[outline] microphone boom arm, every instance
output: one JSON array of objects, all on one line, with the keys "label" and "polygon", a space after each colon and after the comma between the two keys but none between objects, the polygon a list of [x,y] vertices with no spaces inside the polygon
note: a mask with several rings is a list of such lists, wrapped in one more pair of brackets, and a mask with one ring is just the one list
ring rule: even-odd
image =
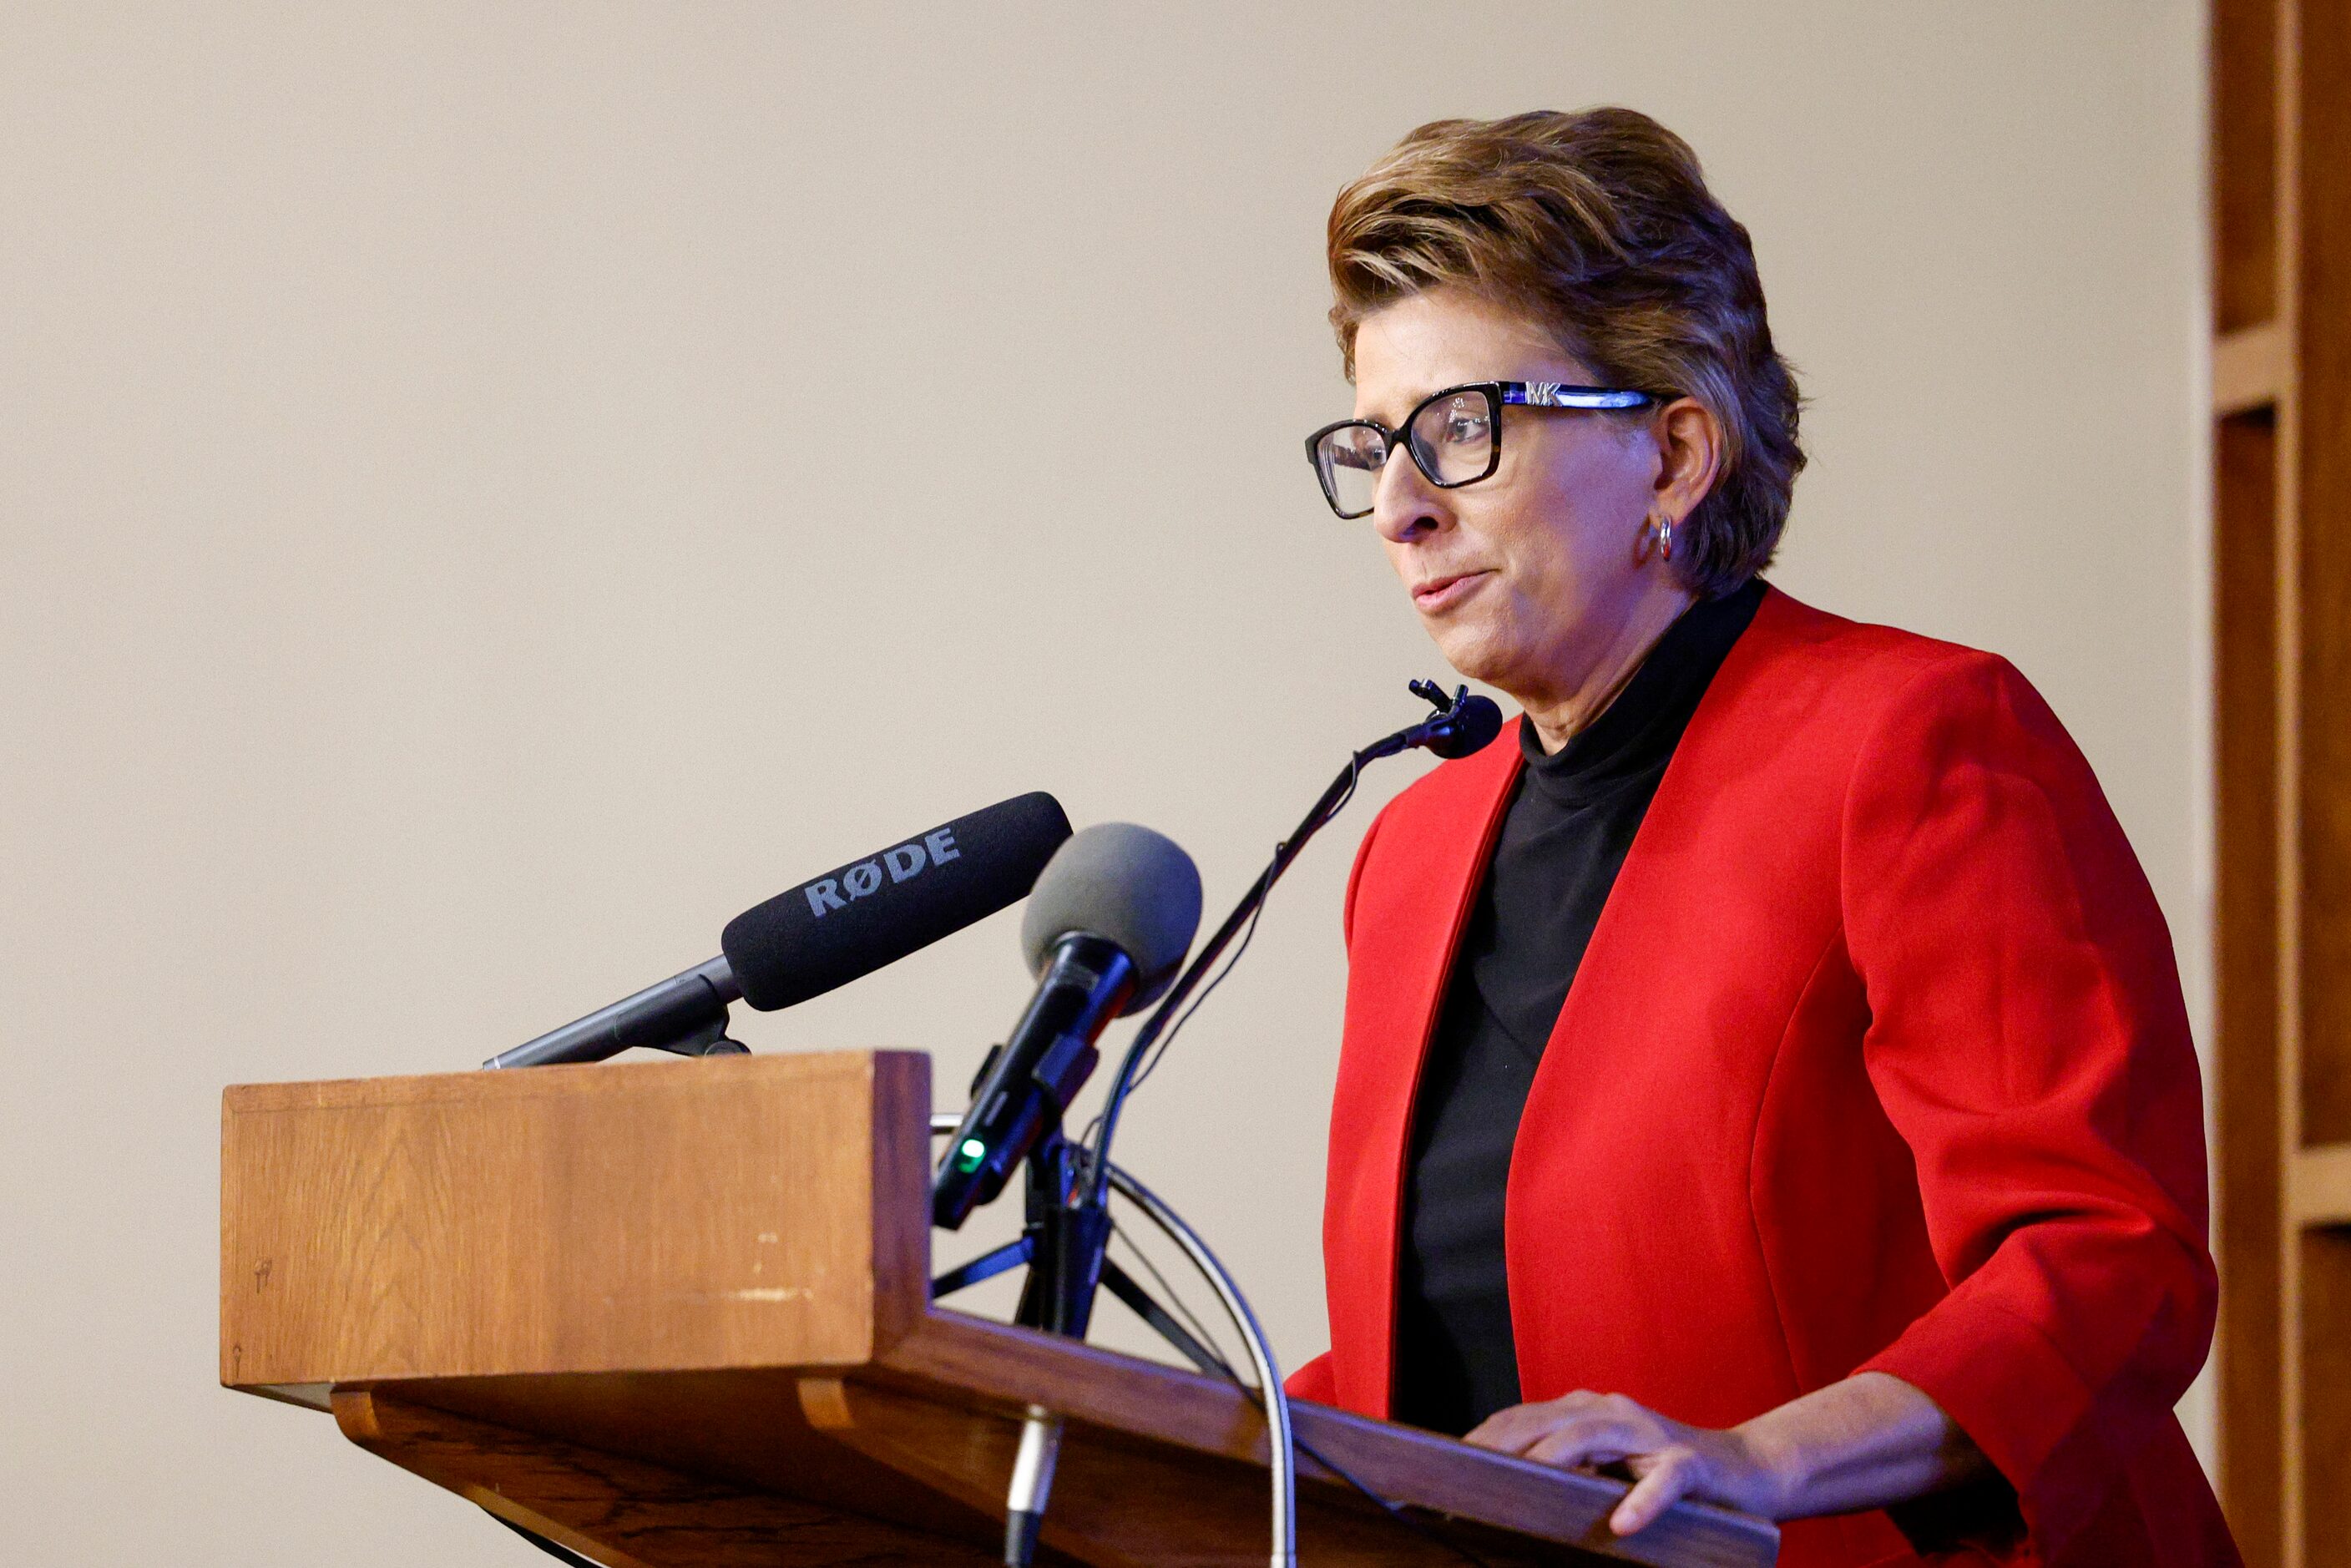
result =
[{"label": "microphone boom arm", "polygon": [[[1353,793],[1364,765],[1415,748],[1428,747],[1450,756],[1453,743],[1475,737],[1477,705],[1493,707],[1490,699],[1471,696],[1465,685],[1448,699],[1435,682],[1415,680],[1409,690],[1440,710],[1421,723],[1401,729],[1356,752],[1287,838],[1279,842],[1266,869],[1223,921],[1139,1030],[1123,1058],[1102,1112],[1100,1130],[1090,1159],[1091,1203],[1098,1208],[1107,1203],[1110,1166],[1109,1153],[1121,1111],[1147,1053],[1218,958],[1266,900],[1272,888],[1312,836],[1330,821]],[[1472,751],[1492,737],[1490,732],[1466,748]]]}]

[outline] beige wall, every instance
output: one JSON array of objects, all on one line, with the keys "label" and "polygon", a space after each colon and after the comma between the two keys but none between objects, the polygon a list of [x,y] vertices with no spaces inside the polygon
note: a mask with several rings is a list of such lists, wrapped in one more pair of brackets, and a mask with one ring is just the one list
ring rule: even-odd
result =
[{"label": "beige wall", "polygon": [[[1331,193],[1399,132],[1433,116],[1623,100],[1682,129],[1756,237],[1782,341],[1804,371],[1811,454],[1779,580],[1815,602],[2002,650],[2043,686],[2096,764],[2169,912],[2199,1019],[2209,1011],[2199,407],[2200,8],[2193,4],[1234,5],[1153,8],[675,5],[122,5],[17,0],[0,11],[0,1015],[10,1068],[0,1098],[0,1560],[364,1564],[532,1560],[464,1505],[343,1446],[326,1421],[214,1387],[216,1096],[227,1082],[453,1070],[708,954],[726,914],[844,856],[1018,789],[1052,789],[1078,820],[1137,819],[1191,847],[1219,911],[1351,747],[1408,716],[1405,677],[1440,669],[1366,536],[1323,513],[1296,441],[1347,402],[1323,323],[1318,235]],[[1336,905],[1354,837],[1416,764],[1395,762],[1280,891],[1253,952],[1136,1107],[1123,1149],[1228,1250],[1292,1364],[1322,1344],[1316,1241],[1322,1142],[1342,979]],[[936,1051],[944,1099],[1026,995],[1008,916],[745,1034],[759,1051],[890,1043]]]}]

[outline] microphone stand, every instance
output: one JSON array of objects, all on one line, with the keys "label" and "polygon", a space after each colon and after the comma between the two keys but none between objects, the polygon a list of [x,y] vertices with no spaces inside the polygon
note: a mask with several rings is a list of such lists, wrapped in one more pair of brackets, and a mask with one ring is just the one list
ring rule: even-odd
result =
[{"label": "microphone stand", "polygon": [[[1492,730],[1478,735],[1478,708],[1493,705],[1459,686],[1449,698],[1434,682],[1414,681],[1409,689],[1438,711],[1355,752],[1289,836],[1277,844],[1271,862],[1207,942],[1143,1026],[1121,1061],[1092,1149],[1074,1146],[1061,1129],[1063,1094],[1033,1076],[1029,1087],[1048,1106],[1048,1128],[1027,1160],[1027,1221],[1022,1238],[935,1279],[933,1300],[1021,1264],[1029,1267],[1016,1322],[1082,1340],[1098,1288],[1106,1281],[1123,1300],[1149,1298],[1105,1256],[1110,1233],[1111,1146],[1122,1110],[1152,1049],[1183,1016],[1183,1008],[1312,836],[1332,820],[1353,794],[1364,764],[1423,747],[1447,757],[1466,755],[1492,738]],[[1019,1568],[1030,1563],[1051,1485],[1062,1432],[1061,1417],[1040,1406],[1027,1409],[1008,1494],[1005,1563]],[[1294,1565],[1294,1458],[1287,1399],[1277,1380],[1262,1390],[1275,1493],[1276,1568]]]}]

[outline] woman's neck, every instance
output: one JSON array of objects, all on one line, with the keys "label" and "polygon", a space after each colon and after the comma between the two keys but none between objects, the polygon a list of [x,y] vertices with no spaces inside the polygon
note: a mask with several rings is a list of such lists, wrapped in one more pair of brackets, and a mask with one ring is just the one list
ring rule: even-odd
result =
[{"label": "woman's neck", "polygon": [[1603,714],[1625,688],[1662,636],[1695,601],[1695,593],[1677,587],[1645,597],[1593,658],[1579,660],[1582,675],[1528,691],[1509,693],[1519,703],[1546,755],[1555,755]]}]

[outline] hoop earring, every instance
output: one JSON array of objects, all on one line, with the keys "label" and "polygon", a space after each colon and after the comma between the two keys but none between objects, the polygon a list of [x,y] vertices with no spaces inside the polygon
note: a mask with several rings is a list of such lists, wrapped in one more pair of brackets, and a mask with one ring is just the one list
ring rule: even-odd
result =
[{"label": "hoop earring", "polygon": [[1648,532],[1657,559],[1667,561],[1672,560],[1674,541],[1674,526],[1671,517],[1659,517],[1652,519]]}]

